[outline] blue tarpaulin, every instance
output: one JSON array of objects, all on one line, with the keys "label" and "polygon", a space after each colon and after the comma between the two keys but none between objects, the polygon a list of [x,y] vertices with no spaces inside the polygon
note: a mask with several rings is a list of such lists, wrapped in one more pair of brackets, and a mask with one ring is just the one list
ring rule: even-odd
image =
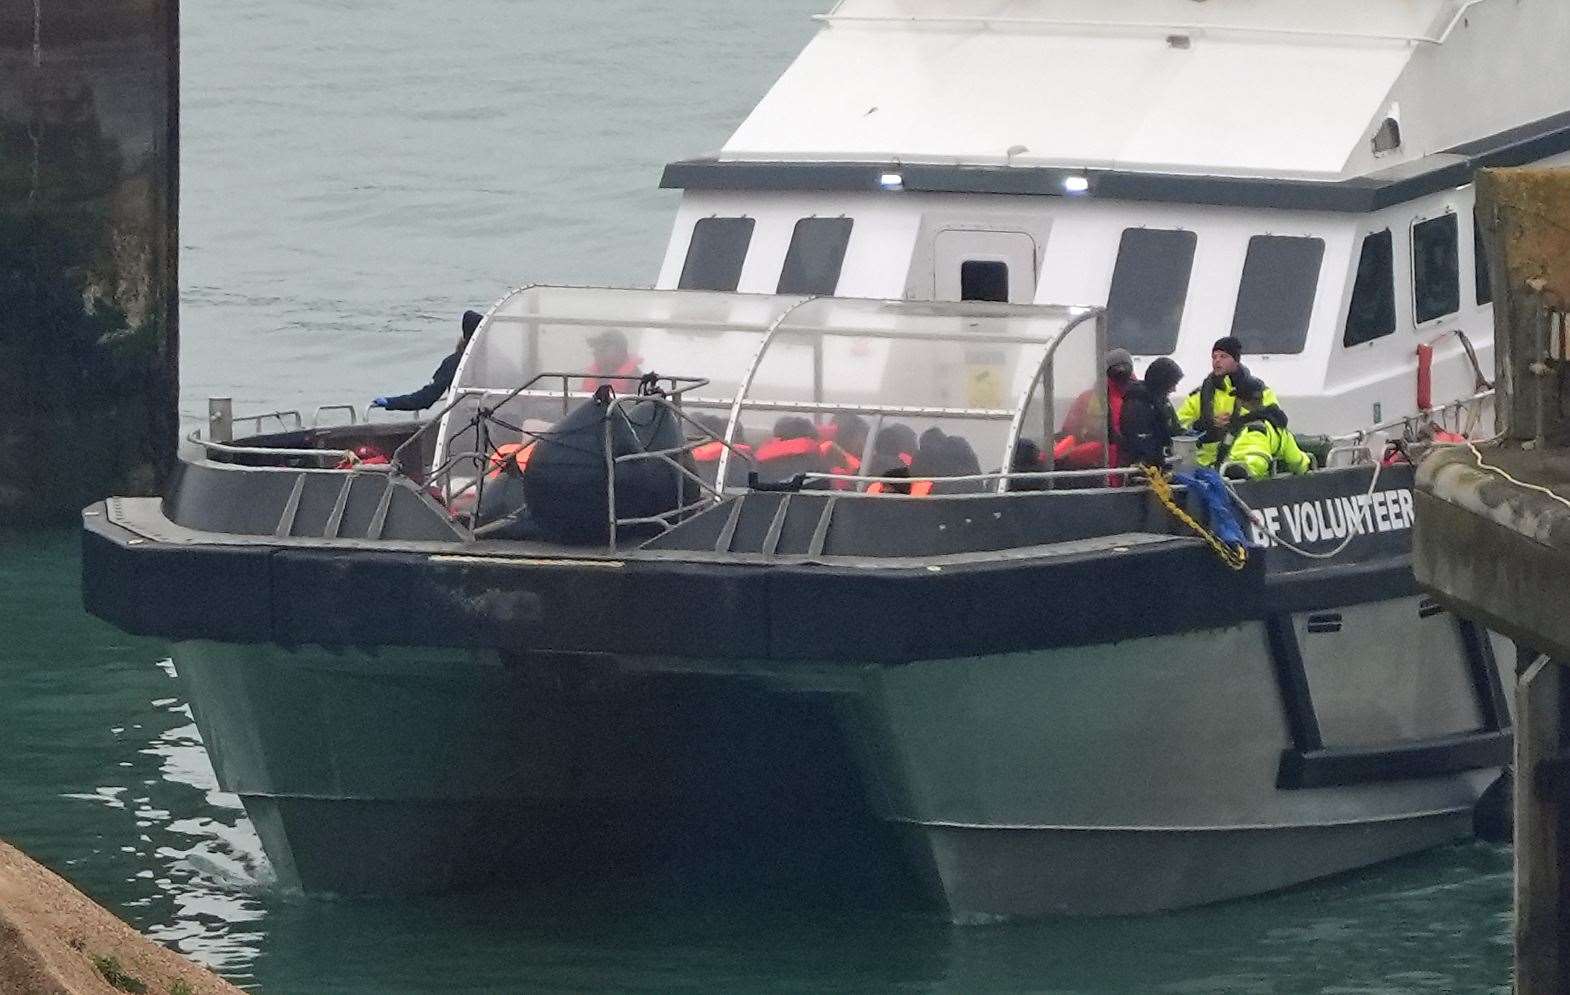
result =
[{"label": "blue tarpaulin", "polygon": [[1193,471],[1175,474],[1173,478],[1174,482],[1186,486],[1191,494],[1197,495],[1204,509],[1208,527],[1221,541],[1230,546],[1247,546],[1252,545],[1236,514],[1231,498],[1221,477],[1214,469],[1198,468]]}]

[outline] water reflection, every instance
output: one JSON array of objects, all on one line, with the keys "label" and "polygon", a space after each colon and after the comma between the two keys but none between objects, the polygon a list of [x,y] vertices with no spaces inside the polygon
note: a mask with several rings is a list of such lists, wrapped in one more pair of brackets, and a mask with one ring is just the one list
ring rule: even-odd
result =
[{"label": "water reflection", "polygon": [[[117,848],[137,869],[123,882],[138,894],[121,902],[124,908],[137,910],[147,917],[140,925],[146,933],[233,978],[245,980],[265,938],[266,898],[262,893],[273,880],[259,841],[236,796],[221,791],[187,704],[172,696],[150,701],[155,720],[110,728],[110,732],[129,746],[151,733],[134,754],[156,762],[156,777],[147,777],[147,761],[119,760],[114,767],[127,773],[126,783],[103,785],[90,792],[63,792],[62,798],[128,811],[134,818],[134,837]],[[171,660],[163,659],[157,665],[170,682],[176,677]]]}]

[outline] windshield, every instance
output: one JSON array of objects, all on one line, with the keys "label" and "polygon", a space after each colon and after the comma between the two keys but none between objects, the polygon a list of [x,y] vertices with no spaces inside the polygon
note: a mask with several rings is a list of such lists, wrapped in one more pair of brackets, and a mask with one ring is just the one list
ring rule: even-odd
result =
[{"label": "windshield", "polygon": [[[1005,468],[1015,432],[1047,451],[1069,407],[1100,386],[1098,334],[1100,313],[1083,309],[982,303],[942,303],[686,291],[535,287],[513,292],[492,309],[471,342],[454,380],[451,409],[443,416],[437,462],[447,454],[493,448],[545,429],[601,386],[631,394],[644,374],[701,379],[707,383],[665,383],[666,390],[682,390],[682,406],[752,457],[787,454],[804,457],[763,467],[762,479],[780,479],[830,466],[868,476],[902,467],[944,476]],[[1063,335],[1078,322],[1083,333]]]}]

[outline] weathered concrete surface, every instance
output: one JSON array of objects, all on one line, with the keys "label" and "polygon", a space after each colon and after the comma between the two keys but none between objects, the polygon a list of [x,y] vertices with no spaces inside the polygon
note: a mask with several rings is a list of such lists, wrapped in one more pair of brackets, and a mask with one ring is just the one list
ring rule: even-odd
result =
[{"label": "weathered concrete surface", "polygon": [[1563,995],[1570,990],[1570,770],[1570,613],[1566,611],[1570,581],[1570,342],[1564,338],[1570,323],[1570,170],[1522,169],[1483,173],[1478,180],[1479,210],[1495,291],[1498,429],[1503,439],[1491,445],[1439,449],[1419,467],[1415,488],[1414,571],[1419,582],[1453,610],[1483,622],[1527,648],[1517,682],[1515,827],[1516,991],[1522,995]]},{"label": "weathered concrete surface", "polygon": [[1539,327],[1544,304],[1562,309],[1570,305],[1570,193],[1570,170],[1525,167],[1483,171],[1477,178],[1477,220],[1484,237],[1492,286],[1496,289],[1494,307],[1497,328],[1496,379],[1499,394],[1496,409],[1497,432],[1512,441],[1541,439],[1546,445],[1570,445],[1570,416],[1556,404],[1560,388],[1555,378],[1547,377],[1538,361],[1548,350],[1547,327]]},{"label": "weathered concrete surface", "polygon": [[[1453,447],[1436,451],[1418,468],[1415,497],[1414,571],[1420,582],[1451,609],[1486,623],[1489,627],[1556,657],[1570,660],[1570,544],[1570,506],[1532,489],[1516,486],[1497,473],[1480,467],[1471,450]],[[1545,453],[1490,445],[1481,449],[1486,464],[1547,488],[1570,502],[1570,452]]]},{"label": "weathered concrete surface", "polygon": [[[127,991],[144,991],[150,995],[239,995],[240,990],[170,950],[141,935],[58,877],[6,844],[0,842],[0,995],[122,995]],[[111,985],[107,974],[114,975],[120,986]]]},{"label": "weathered concrete surface", "polygon": [[0,524],[73,519],[81,506],[109,493],[153,493],[173,465],[177,428],[177,267],[178,0],[9,0],[0,6],[0,361]]}]

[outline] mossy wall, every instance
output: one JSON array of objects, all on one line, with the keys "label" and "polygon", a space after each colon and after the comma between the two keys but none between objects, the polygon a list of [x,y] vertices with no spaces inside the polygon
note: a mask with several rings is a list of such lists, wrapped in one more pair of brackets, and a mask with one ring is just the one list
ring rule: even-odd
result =
[{"label": "mossy wall", "polygon": [[108,494],[154,494],[173,465],[177,431],[178,0],[9,0],[0,6],[0,526],[71,520],[82,506]]},{"label": "mossy wall", "polygon": [[1498,429],[1514,441],[1534,441],[1557,446],[1570,445],[1570,363],[1550,358],[1555,351],[1543,340],[1542,309],[1570,312],[1570,168],[1524,167],[1482,171],[1477,179],[1478,222],[1483,233],[1495,295],[1497,402]]}]

